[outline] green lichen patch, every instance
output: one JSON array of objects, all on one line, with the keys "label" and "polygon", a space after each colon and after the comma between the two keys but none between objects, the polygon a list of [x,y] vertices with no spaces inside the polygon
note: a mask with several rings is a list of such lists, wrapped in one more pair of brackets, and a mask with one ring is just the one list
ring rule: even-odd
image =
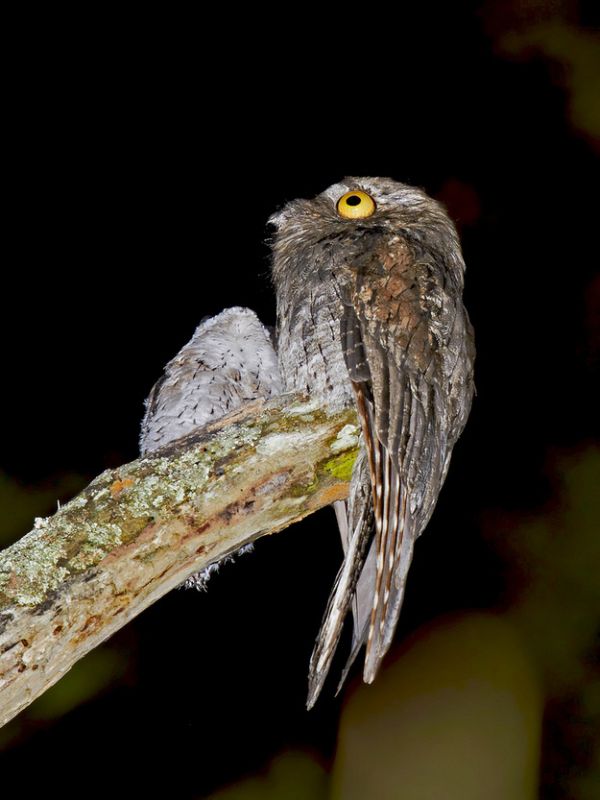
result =
[{"label": "green lichen patch", "polygon": [[[10,547],[0,562],[0,605],[5,598],[20,605],[33,605],[42,601],[46,595],[68,576],[69,572],[63,564],[66,556],[65,544],[62,540],[49,537],[46,530],[51,526],[47,525],[42,529],[36,529]],[[16,592],[13,591],[13,584],[16,588]]]},{"label": "green lichen patch", "polygon": [[324,462],[320,465],[320,469],[339,480],[346,482],[350,480],[352,472],[359,450],[358,445],[351,450],[343,452]]}]

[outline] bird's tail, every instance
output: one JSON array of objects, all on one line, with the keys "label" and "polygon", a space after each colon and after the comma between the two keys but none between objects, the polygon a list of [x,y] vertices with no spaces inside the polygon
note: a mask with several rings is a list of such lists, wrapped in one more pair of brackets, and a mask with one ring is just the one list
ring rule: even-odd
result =
[{"label": "bird's tail", "polygon": [[327,605],[320,631],[315,644],[309,667],[309,689],[307,703],[309,709],[314,705],[327,676],[341,633],[345,617],[352,606],[354,619],[353,652],[364,640],[371,604],[369,596],[369,572],[364,571],[369,562],[367,554],[373,531],[373,514],[368,465],[365,452],[361,449],[352,474],[349,499],[334,504],[339,529],[345,554],[343,563],[338,574]]}]

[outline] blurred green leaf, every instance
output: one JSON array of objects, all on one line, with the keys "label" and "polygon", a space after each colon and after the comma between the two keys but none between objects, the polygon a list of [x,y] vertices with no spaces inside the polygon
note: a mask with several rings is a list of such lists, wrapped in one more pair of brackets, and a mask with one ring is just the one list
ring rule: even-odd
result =
[{"label": "blurred green leaf", "polygon": [[103,645],[89,653],[85,658],[78,662],[62,678],[15,718],[0,729],[0,749],[8,747],[30,729],[31,723],[46,723],[67,713],[82,703],[88,701],[115,681],[122,677],[129,665],[128,654],[113,647]]},{"label": "blurred green leaf", "polygon": [[102,646],[92,651],[82,660],[76,663],[67,674],[33,703],[27,710],[27,717],[36,720],[47,720],[63,715],[80,704],[90,699],[108,685],[123,675],[127,664],[126,654],[113,648]]},{"label": "blurred green leaf", "polygon": [[308,754],[299,752],[290,752],[281,755],[270,764],[265,775],[248,778],[210,796],[210,800],[317,800],[328,797],[328,779],[324,770],[313,757]]},{"label": "blurred green leaf", "polygon": [[598,88],[600,80],[600,38],[597,32],[585,30],[560,19],[551,19],[524,26],[516,30],[506,29],[498,38],[499,50],[503,55],[521,59],[530,58],[532,54],[537,54],[560,68],[551,71],[551,77],[561,84],[568,96],[568,111],[572,126],[585,135],[592,144],[600,148],[600,104],[598,100]]},{"label": "blurred green leaf", "polygon": [[600,670],[597,657],[600,617],[600,449],[587,446],[576,452],[555,454],[549,463],[554,486],[553,499],[536,516],[524,519],[508,516],[491,515],[486,528],[517,578],[508,588],[512,595],[510,616],[523,633],[543,675],[546,694],[553,701],[547,713],[547,721],[553,733],[546,738],[545,757],[545,779],[560,796],[583,800],[600,797]]},{"label": "blurred green leaf", "polygon": [[556,456],[550,466],[555,486],[554,499],[538,516],[523,521],[506,519],[501,527],[494,522],[488,523],[492,537],[521,574],[520,583],[511,613],[524,631],[543,669],[550,689],[555,692],[581,682],[586,668],[584,662],[586,653],[595,641],[600,625],[600,499],[598,489],[600,485],[600,449],[589,448],[578,453]]},{"label": "blurred green leaf", "polygon": [[342,714],[337,755],[334,768],[332,797],[336,800],[362,800],[366,798],[416,800],[439,798],[446,800],[534,800],[537,796],[537,777],[540,747],[542,710],[538,680],[524,644],[510,621],[490,614],[470,614],[442,620],[419,632],[398,651],[372,686],[360,685],[350,696]]}]

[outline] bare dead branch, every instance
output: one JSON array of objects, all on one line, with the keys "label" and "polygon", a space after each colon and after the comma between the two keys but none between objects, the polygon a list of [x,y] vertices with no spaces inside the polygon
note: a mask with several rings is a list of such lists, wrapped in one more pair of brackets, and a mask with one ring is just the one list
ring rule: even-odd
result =
[{"label": "bare dead branch", "polygon": [[84,491],[49,518],[36,520],[32,531],[0,554],[0,726],[8,721],[58,680],[79,659],[192,573],[259,537],[280,530],[325,505],[347,496],[348,483],[358,447],[358,428],[354,409],[332,414],[297,396],[286,396],[266,404],[254,402],[203,431],[141,459],[101,474]]}]

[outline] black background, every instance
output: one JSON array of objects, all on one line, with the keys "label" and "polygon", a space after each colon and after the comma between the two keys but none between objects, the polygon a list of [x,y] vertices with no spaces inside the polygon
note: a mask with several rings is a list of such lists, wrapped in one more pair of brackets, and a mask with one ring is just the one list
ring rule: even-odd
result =
[{"label": "black background", "polygon": [[[3,278],[3,470],[26,486],[72,472],[88,477],[135,458],[143,400],[164,365],[187,340],[201,318],[232,305],[249,305],[269,324],[275,322],[265,219],[286,200],[316,194],[345,175],[383,175],[418,185],[446,202],[461,232],[467,268],[465,299],[476,331],[478,396],[432,522],[417,548],[398,638],[447,610],[491,607],[502,601],[506,581],[502,561],[480,534],[480,515],[491,508],[527,513],[545,502],[549,489],[543,467],[549,449],[577,447],[593,438],[597,421],[586,322],[586,292],[597,270],[597,184],[594,144],[570,122],[568,82],[560,66],[534,51],[513,59],[498,51],[499,16],[467,5],[451,19],[424,19],[405,27],[382,18],[376,31],[315,35],[317,20],[306,20],[305,41],[290,48],[283,29],[266,45],[249,35],[235,41],[213,21],[193,28],[198,37],[137,30],[94,42],[90,33],[38,53],[35,44],[15,58],[14,91],[6,124],[11,143],[4,157],[10,172]],[[113,771],[123,769],[136,795],[197,796],[260,766],[283,747],[310,747],[326,762],[333,756],[341,698],[333,699],[333,680],[313,713],[304,710],[308,658],[340,556],[333,511],[326,509],[289,530],[258,542],[254,553],[221,570],[206,594],[174,591],[117,634],[114,641],[128,656],[128,669],[97,697],[51,723],[27,723],[5,752],[2,775],[26,773],[31,796],[46,785],[45,771],[62,751],[73,764],[92,753],[111,770],[94,770],[94,789],[109,793]],[[572,22],[590,23],[584,9]]]}]

